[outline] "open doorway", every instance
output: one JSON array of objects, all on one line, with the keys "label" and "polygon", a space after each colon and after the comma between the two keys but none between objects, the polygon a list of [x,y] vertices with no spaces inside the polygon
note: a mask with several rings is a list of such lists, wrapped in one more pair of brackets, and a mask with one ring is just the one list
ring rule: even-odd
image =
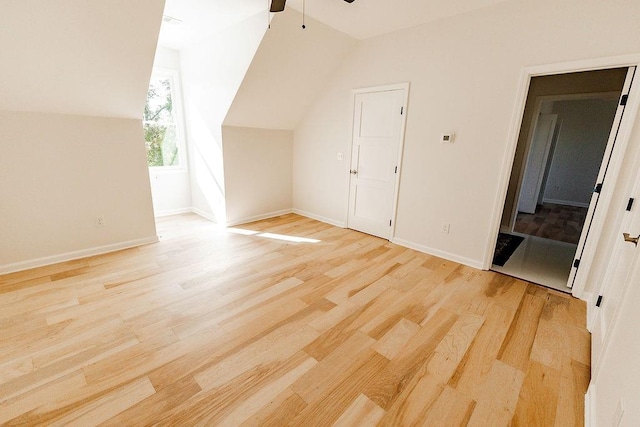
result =
[{"label": "open doorway", "polygon": [[570,293],[570,281],[577,254],[584,245],[597,203],[597,183],[602,182],[615,141],[616,120],[620,121],[619,112],[620,98],[629,79],[629,69],[624,68],[535,77],[531,79],[510,180],[492,269],[516,277]]}]

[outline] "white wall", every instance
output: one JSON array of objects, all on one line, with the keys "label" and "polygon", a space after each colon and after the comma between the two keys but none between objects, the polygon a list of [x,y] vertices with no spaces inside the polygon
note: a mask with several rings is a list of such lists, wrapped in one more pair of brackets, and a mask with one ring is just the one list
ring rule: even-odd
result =
[{"label": "white wall", "polygon": [[267,26],[264,14],[259,14],[183,50],[180,55],[189,153],[192,204],[195,211],[217,222],[226,223],[222,136],[222,124],[258,46]]},{"label": "white wall", "polygon": [[[0,50],[3,60],[0,70],[0,219],[0,273],[18,270],[154,241],[156,237],[142,129],[142,116],[164,4],[163,0],[84,2],[26,0],[18,2],[3,2],[0,15]],[[104,216],[105,226],[100,228],[95,225],[97,216]]]},{"label": "white wall", "polygon": [[[149,187],[141,120],[108,118],[42,113],[0,112],[0,243],[0,273],[18,270],[114,249],[155,241],[156,237]],[[97,216],[104,216],[105,227],[96,227]]]},{"label": "white wall", "polygon": [[242,128],[223,126],[225,172],[227,224],[237,224],[272,216],[290,211],[292,206],[292,147],[293,135],[291,131],[250,128]]},{"label": "white wall", "polygon": [[[161,216],[190,211],[192,205],[190,179],[188,164],[188,152],[186,142],[179,154],[182,158],[183,166],[179,169],[164,170],[160,168],[149,169],[154,211],[155,216]],[[159,68],[173,71],[177,73],[176,90],[180,105],[184,105],[184,100],[182,96],[180,73],[180,60],[178,50],[158,46],[154,61],[154,69]],[[185,119],[183,112],[179,108],[176,112],[178,116],[178,125],[183,128],[183,136],[187,136],[184,130]],[[174,108],[177,108],[177,104],[174,100]]]},{"label": "white wall", "polygon": [[[490,242],[497,198],[501,198],[500,174],[521,70],[527,66],[638,52],[640,48],[634,41],[640,39],[640,28],[634,24],[640,14],[640,3],[630,0],[608,3],[572,0],[560,3],[546,0],[537,2],[506,2],[435,23],[364,41],[339,70],[294,132],[293,207],[341,222],[345,221],[348,165],[335,161],[335,152],[348,152],[352,106],[351,89],[407,81],[411,82],[403,168],[401,175],[396,237],[423,249],[476,266],[482,266]],[[457,133],[454,145],[443,145],[438,142],[440,132],[451,131]],[[444,222],[452,224],[450,234],[440,233]]]},{"label": "white wall", "polygon": [[306,18],[306,29],[301,29],[302,15],[289,7],[284,12],[275,14],[270,28],[266,33],[241,85],[224,122],[225,126],[250,127],[274,129],[294,129],[328,81],[335,70],[356,46],[356,40],[321,23],[310,18]]},{"label": "white wall", "polygon": [[306,19],[306,29],[301,29],[302,15],[289,7],[285,12],[275,14],[270,28],[265,35],[225,119],[223,131],[225,196],[227,223],[239,223],[292,210],[292,132],[276,129],[293,129],[321,91],[334,71],[356,44],[354,39],[312,19]]},{"label": "white wall", "polygon": [[562,125],[555,148],[544,192],[544,201],[554,203],[581,206],[588,206],[598,174],[618,104],[618,99],[609,100],[597,99],[559,101],[554,103],[553,111],[562,121]]}]

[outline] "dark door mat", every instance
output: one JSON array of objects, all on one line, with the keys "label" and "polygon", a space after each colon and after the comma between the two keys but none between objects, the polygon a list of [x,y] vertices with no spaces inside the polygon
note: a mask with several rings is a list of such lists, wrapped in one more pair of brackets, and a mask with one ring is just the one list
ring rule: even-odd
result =
[{"label": "dark door mat", "polygon": [[524,237],[503,233],[499,233],[498,238],[496,244],[496,249],[494,255],[493,261],[493,265],[502,266],[505,264],[521,243],[524,239]]}]

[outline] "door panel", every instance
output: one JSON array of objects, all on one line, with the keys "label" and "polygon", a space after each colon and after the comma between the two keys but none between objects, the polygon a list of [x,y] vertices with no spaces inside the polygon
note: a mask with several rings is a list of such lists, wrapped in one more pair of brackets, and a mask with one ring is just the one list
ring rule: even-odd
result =
[{"label": "door panel", "polygon": [[[619,104],[614,120],[601,165],[596,183],[600,183],[604,186],[611,159],[622,121],[626,106]],[[590,232],[600,196],[600,192],[594,191],[591,198],[585,221],[578,244],[575,259],[582,260],[585,250],[585,245]],[[623,89],[622,94],[627,96],[630,92],[636,71],[636,67],[629,67]],[[572,289],[575,282],[578,269],[574,264],[571,270],[567,286]]]},{"label": "door panel", "polygon": [[638,286],[637,282],[633,284],[631,275],[634,267],[639,262],[640,254],[640,248],[632,243],[624,241],[623,233],[628,233],[633,237],[640,236],[640,172],[636,178],[635,188],[630,196],[636,200],[631,211],[625,212],[623,220],[617,235],[618,239],[612,253],[611,263],[605,275],[602,287],[599,292],[602,297],[601,305],[596,310],[591,330],[592,334],[592,366],[597,369],[601,360],[603,350],[606,346],[606,342],[615,320],[627,287],[632,284]]},{"label": "door panel", "polygon": [[360,117],[360,124],[358,137],[363,138],[373,138],[377,139],[395,137],[395,117],[400,111],[394,111],[395,105],[389,100],[391,92],[376,92],[378,93],[360,94],[356,96],[362,102],[361,106],[362,110]]},{"label": "door panel", "polygon": [[360,145],[359,150],[357,169],[358,171],[358,177],[362,180],[373,180],[383,182],[387,182],[394,177],[389,175],[389,158],[392,154],[391,150],[384,143],[369,142],[369,143]]},{"label": "door panel", "polygon": [[557,123],[558,117],[556,114],[544,114],[539,116],[536,124],[526,165],[518,206],[518,211],[524,213],[535,214],[537,203],[540,193],[545,170]]},{"label": "door panel", "polygon": [[391,237],[391,222],[395,197],[396,181],[403,122],[402,112],[405,96],[405,89],[361,93],[355,94],[355,104],[352,143],[351,172],[349,202],[348,227],[360,231],[387,239]]},{"label": "door panel", "polygon": [[384,192],[377,186],[359,185],[356,191],[355,198],[355,210],[354,215],[361,218],[371,220],[376,220],[382,213],[386,213],[385,217],[389,217],[390,211]]}]

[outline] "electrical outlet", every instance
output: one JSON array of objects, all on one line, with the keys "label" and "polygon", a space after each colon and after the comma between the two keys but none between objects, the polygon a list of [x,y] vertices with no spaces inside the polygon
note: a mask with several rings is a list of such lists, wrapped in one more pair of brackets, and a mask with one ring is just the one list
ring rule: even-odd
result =
[{"label": "electrical outlet", "polygon": [[443,223],[442,228],[442,233],[449,234],[450,230],[450,224],[448,223]]},{"label": "electrical outlet", "polygon": [[343,154],[342,152],[338,152],[337,155],[337,160],[342,161],[343,159]]},{"label": "electrical outlet", "polygon": [[96,219],[95,223],[96,227],[104,227],[105,225],[105,220],[103,216],[97,216]]}]

